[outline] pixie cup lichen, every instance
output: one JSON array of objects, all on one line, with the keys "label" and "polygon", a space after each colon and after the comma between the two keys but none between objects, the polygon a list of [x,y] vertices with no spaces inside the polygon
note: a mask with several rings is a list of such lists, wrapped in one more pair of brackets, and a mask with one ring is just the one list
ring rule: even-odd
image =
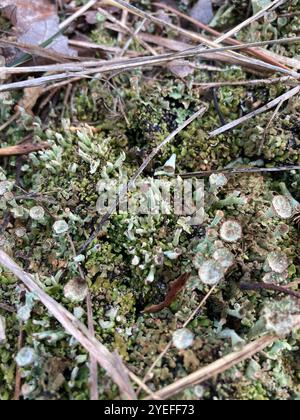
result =
[{"label": "pixie cup lichen", "polygon": [[232,220],[230,220],[223,223],[220,229],[220,236],[225,242],[232,243],[239,241],[242,237],[242,229],[241,225],[237,222]]},{"label": "pixie cup lichen", "polygon": [[211,285],[215,285],[217,284],[223,279],[224,275],[224,269],[219,262],[218,262],[214,260],[208,260],[203,263],[200,267],[198,272],[201,280],[204,284]]},{"label": "pixie cup lichen", "polygon": [[280,218],[284,219],[288,219],[292,217],[293,211],[291,204],[288,198],[284,196],[280,195],[273,197],[272,204],[272,210],[274,214],[275,215]]},{"label": "pixie cup lichen", "polygon": [[267,267],[268,267],[274,272],[280,274],[284,273],[287,269],[289,265],[289,261],[286,255],[282,252],[272,252],[267,255],[267,259],[266,261]]}]

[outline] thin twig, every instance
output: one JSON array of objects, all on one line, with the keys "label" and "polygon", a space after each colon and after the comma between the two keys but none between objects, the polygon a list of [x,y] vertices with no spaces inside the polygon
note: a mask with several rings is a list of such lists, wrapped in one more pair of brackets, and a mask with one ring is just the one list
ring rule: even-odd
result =
[{"label": "thin twig", "polygon": [[142,389],[154,400],[159,400],[159,399],[151,389],[139,378],[134,374],[131,372],[129,372],[129,376],[140,388],[138,389]]},{"label": "thin twig", "polygon": [[78,18],[84,14],[90,9],[97,4],[99,0],[90,0],[89,2],[85,4],[81,7],[72,15],[64,21],[59,25],[60,30],[63,31],[73,22],[78,19]]},{"label": "thin twig", "polygon": [[208,299],[212,294],[215,290],[217,286],[218,285],[214,285],[210,290],[199,304],[198,306],[193,312],[190,316],[185,322],[183,325],[183,328],[185,328],[194,318],[198,313],[199,311],[206,302]]},{"label": "thin twig", "polygon": [[[144,26],[145,22],[146,24],[146,19],[143,19],[140,23],[136,29],[127,41],[122,50],[118,56],[118,57],[122,57],[128,49],[130,46],[132,42],[137,36]],[[150,47],[153,55],[157,55],[156,51],[154,49]]]},{"label": "thin twig", "polygon": [[63,87],[67,85],[72,84],[82,79],[80,78],[82,77],[75,77],[71,79],[70,79],[60,82],[56,83],[45,88],[43,92],[44,92],[44,94],[54,89]]},{"label": "thin twig", "polygon": [[[217,47],[203,48],[203,46],[192,47],[177,54],[177,58],[188,58],[188,54],[194,54],[202,56],[208,55],[214,53],[231,52],[240,51],[244,49],[251,49],[255,48],[259,46],[276,45],[285,44],[292,42],[299,42],[300,37],[294,37],[292,38],[284,38],[275,40],[267,41],[261,41],[237,45],[232,45],[221,47]],[[290,74],[290,70],[287,68],[272,64],[267,63],[263,61],[249,57],[246,57],[242,55],[236,55],[232,56],[223,54],[223,56],[233,58],[242,65],[251,64],[262,67],[264,69],[276,71]],[[293,75],[296,77],[297,73],[293,71]]]},{"label": "thin twig", "polygon": [[291,288],[299,286],[300,282],[300,279],[297,279],[287,285],[286,285],[283,287]]},{"label": "thin twig", "polygon": [[20,110],[19,112],[18,110],[14,115],[7,120],[4,124],[0,126],[0,132],[5,130],[10,125],[15,121],[18,119],[21,114]]},{"label": "thin twig", "polygon": [[33,152],[39,151],[51,148],[52,147],[49,143],[43,142],[38,143],[34,144],[30,139],[28,140],[23,142],[17,145],[8,147],[0,148],[0,157],[15,156],[29,154]]},{"label": "thin twig", "polygon": [[100,13],[112,22],[116,24],[118,26],[123,29],[134,39],[142,46],[148,51],[149,51],[151,55],[156,55],[156,52],[145,42],[138,37],[138,32],[133,31],[127,26],[113,16],[108,12],[102,8],[98,8],[99,13]]},{"label": "thin twig", "polygon": [[[29,87],[34,87],[46,85],[47,83],[54,82],[64,79],[69,79],[74,77],[78,77],[78,73],[63,73],[65,74],[61,74],[39,77],[41,78],[31,79],[27,80],[18,82],[11,83],[0,85],[0,92],[3,92],[11,90],[23,89]],[[86,76],[82,74],[80,74],[81,78]]]},{"label": "thin twig", "polygon": [[24,200],[35,201],[40,203],[57,204],[56,200],[54,198],[50,197],[45,197],[38,193],[25,193],[27,194],[14,196],[14,199],[17,201]]},{"label": "thin twig", "polygon": [[[88,41],[84,41],[75,39],[70,39],[68,43],[70,44],[68,45],[74,46],[80,48],[96,50],[99,50],[108,53],[119,54],[122,50],[122,49],[118,47],[109,46],[104,44],[100,44]],[[130,50],[130,54],[134,55],[138,55],[138,53]]]},{"label": "thin twig", "polygon": [[289,166],[286,166],[270,168],[258,168],[254,167],[248,168],[225,168],[216,170],[204,171],[195,172],[187,173],[183,173],[179,175],[181,178],[202,177],[207,177],[213,174],[232,174],[257,173],[268,173],[288,171],[296,170],[300,171],[300,166],[298,165],[291,166],[293,165]]},{"label": "thin twig", "polygon": [[258,149],[258,153],[259,155],[261,154],[264,147],[267,136],[268,131],[273,122],[277,115],[284,102],[284,100],[280,101],[282,102],[279,102],[272,115],[267,125],[264,130],[264,131],[260,145]]},{"label": "thin twig", "polygon": [[214,137],[223,133],[230,130],[254,117],[267,111],[275,107],[280,103],[288,100],[300,92],[300,86],[296,86],[296,87],[292,89],[275,99],[270,102],[266,105],[248,114],[217,129],[209,133],[210,137]]},{"label": "thin twig", "polygon": [[286,287],[280,286],[275,284],[261,283],[241,283],[240,286],[241,289],[244,290],[252,291],[263,290],[275,291],[292,296],[298,299],[300,299],[300,292],[293,291]]},{"label": "thin twig", "polygon": [[204,88],[208,89],[213,87],[216,88],[230,86],[247,86],[266,85],[270,85],[280,83],[285,83],[289,82],[296,83],[290,76],[285,76],[281,77],[264,79],[257,79],[249,80],[233,81],[223,82],[193,83],[193,86]]},{"label": "thin twig", "polygon": [[175,130],[162,142],[154,149],[144,161],[140,167],[133,176],[128,183],[122,187],[117,200],[103,217],[97,226],[94,232],[91,236],[84,244],[80,249],[79,254],[82,254],[94,240],[95,240],[102,229],[104,224],[109,220],[111,216],[116,210],[120,202],[126,197],[128,193],[135,185],[136,181],[156,155],[160,152],[162,148],[166,145],[172,140],[183,130],[195,120],[201,116],[205,113],[207,109],[206,107],[203,107],[195,113]]},{"label": "thin twig", "polygon": [[[51,90],[49,94],[43,99],[41,103],[40,103],[38,108],[39,112],[43,110],[56,94],[59,92],[60,88],[61,87],[57,87],[57,88]],[[43,89],[42,95],[46,94],[45,93],[45,91]]]},{"label": "thin twig", "polygon": [[[125,25],[127,25],[128,16],[129,14],[128,10],[123,10],[122,12],[121,23]],[[123,34],[121,31],[118,35],[118,44],[121,44],[123,41]],[[127,1],[130,3],[130,0]]]}]

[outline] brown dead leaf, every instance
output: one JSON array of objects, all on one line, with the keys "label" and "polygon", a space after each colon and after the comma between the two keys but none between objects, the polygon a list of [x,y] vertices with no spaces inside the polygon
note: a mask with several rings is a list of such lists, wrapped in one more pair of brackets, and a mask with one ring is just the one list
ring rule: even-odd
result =
[{"label": "brown dead leaf", "polygon": [[182,78],[182,79],[194,73],[195,69],[191,63],[187,60],[174,60],[167,65],[167,66],[170,71],[177,77]]},{"label": "brown dead leaf", "polygon": [[[4,124],[0,126],[0,131],[4,130],[21,116],[21,114],[25,113],[34,117],[33,109],[37,102],[40,97],[44,92],[44,87],[39,87],[24,88],[23,96],[15,107],[15,114],[8,120]],[[15,149],[8,148],[4,149],[0,149],[0,157],[2,153],[7,153],[6,156],[11,155],[15,155]],[[1,72],[0,74],[0,81],[1,79]],[[16,153],[19,154],[21,153]]]},{"label": "brown dead leaf", "polygon": [[[5,16],[9,18],[16,29],[18,42],[31,45],[41,45],[59,31],[59,18],[57,12],[56,2],[49,0],[1,0],[0,5],[0,9],[2,9]],[[68,38],[62,35],[58,35],[49,47],[60,54],[71,56],[75,56],[77,52],[68,46]]]},{"label": "brown dead leaf", "polygon": [[28,88],[24,89],[24,95],[23,97],[15,107],[18,113],[24,111],[28,114],[32,115],[33,117],[33,113],[32,110],[40,96],[43,94],[44,88],[42,87],[31,87],[33,88]]},{"label": "brown dead leaf", "polygon": [[186,284],[190,276],[190,274],[188,273],[184,273],[178,278],[170,283],[169,289],[166,297],[164,301],[157,305],[153,305],[148,307],[141,312],[146,313],[155,313],[160,311],[165,308],[170,306],[171,304],[175,299],[179,292],[181,292]]},{"label": "brown dead leaf", "polygon": [[191,17],[204,24],[209,24],[212,20],[214,16],[212,4],[212,0],[198,0],[191,10],[190,15],[192,16]]},{"label": "brown dead leaf", "polygon": [[97,24],[98,20],[97,18],[98,12],[95,10],[91,11],[86,12],[85,17],[87,23],[91,25],[93,25]]}]

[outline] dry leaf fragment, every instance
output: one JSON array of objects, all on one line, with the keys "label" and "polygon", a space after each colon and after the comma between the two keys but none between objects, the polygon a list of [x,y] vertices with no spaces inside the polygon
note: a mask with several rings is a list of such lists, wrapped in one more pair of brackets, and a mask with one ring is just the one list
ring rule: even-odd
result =
[{"label": "dry leaf fragment", "polygon": [[168,69],[177,77],[182,78],[184,78],[194,73],[195,69],[191,63],[187,60],[174,60],[167,65]]},{"label": "dry leaf fragment", "polygon": [[39,98],[43,93],[45,88],[41,87],[31,87],[33,88],[28,88],[24,89],[24,95],[23,97],[16,106],[17,111],[21,113],[23,109],[27,114],[34,116],[32,110]]},{"label": "dry leaf fragment", "polygon": [[[59,31],[59,19],[55,2],[50,0],[1,0],[0,7],[4,12],[5,16],[8,17],[16,28],[18,42],[26,44],[39,45],[46,41]],[[61,54],[72,56],[76,56],[76,51],[69,47],[67,37],[59,34],[51,44],[51,49]]]},{"label": "dry leaf fragment", "polygon": [[198,0],[191,10],[190,14],[192,18],[193,18],[204,24],[207,24],[211,22],[214,16],[212,5],[212,1],[210,0]]},{"label": "dry leaf fragment", "polygon": [[39,57],[42,57],[48,60],[53,61],[57,63],[63,63],[68,62],[72,60],[79,61],[78,55],[72,56],[59,53],[55,51],[49,45],[49,48],[45,48],[39,45],[27,44],[15,41],[0,39],[0,46],[4,50],[4,54],[7,59],[11,61],[16,58],[16,53],[20,50],[23,52]]},{"label": "dry leaf fragment", "polygon": [[144,313],[155,313],[160,311],[165,308],[170,306],[171,304],[175,299],[179,292],[181,292],[186,284],[189,278],[190,274],[188,273],[184,273],[179,277],[175,280],[170,283],[169,289],[166,297],[164,301],[157,305],[153,305],[146,308],[143,312]]}]

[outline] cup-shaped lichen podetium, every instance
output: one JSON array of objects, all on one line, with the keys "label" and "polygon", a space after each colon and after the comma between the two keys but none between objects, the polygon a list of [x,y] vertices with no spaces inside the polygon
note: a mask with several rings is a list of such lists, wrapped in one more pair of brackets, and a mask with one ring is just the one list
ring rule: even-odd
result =
[{"label": "cup-shaped lichen podetium", "polygon": [[182,328],[177,330],[173,333],[172,340],[173,344],[177,349],[182,350],[183,350],[189,347],[193,344],[194,340],[194,334],[189,329],[185,328]]},{"label": "cup-shaped lichen podetium", "polygon": [[44,219],[45,214],[45,210],[40,206],[35,206],[31,208],[29,213],[31,218],[32,219],[36,221],[40,221]]},{"label": "cup-shaped lichen podetium", "polygon": [[87,284],[84,279],[80,277],[76,277],[68,282],[65,286],[64,289],[64,294],[65,298],[72,302],[82,302],[86,297],[88,293],[88,288]]},{"label": "cup-shaped lichen podetium", "polygon": [[198,273],[201,280],[204,284],[210,285],[212,286],[217,284],[223,279],[225,272],[224,268],[216,261],[212,259],[205,261],[200,267]]},{"label": "cup-shaped lichen podetium", "polygon": [[213,254],[213,259],[219,263],[223,268],[224,270],[228,270],[234,263],[234,256],[227,248],[223,247],[223,248],[217,248]]},{"label": "cup-shaped lichen podetium", "polygon": [[282,252],[272,252],[267,255],[266,264],[265,270],[274,272],[280,274],[284,273],[287,269],[289,265],[289,261],[287,256]]},{"label": "cup-shaped lichen podetium", "polygon": [[288,219],[292,217],[293,213],[293,209],[290,200],[286,197],[282,195],[276,195],[272,200],[272,205],[270,209],[267,214],[269,216],[277,217],[283,219]]},{"label": "cup-shaped lichen podetium", "polygon": [[242,237],[242,229],[241,225],[237,222],[233,220],[230,220],[223,223],[220,229],[220,235],[223,241],[230,243],[233,243],[239,241]]},{"label": "cup-shaped lichen podetium", "polygon": [[56,234],[59,235],[65,234],[69,229],[69,227],[66,221],[62,220],[59,220],[55,222],[53,226],[53,229]]}]

